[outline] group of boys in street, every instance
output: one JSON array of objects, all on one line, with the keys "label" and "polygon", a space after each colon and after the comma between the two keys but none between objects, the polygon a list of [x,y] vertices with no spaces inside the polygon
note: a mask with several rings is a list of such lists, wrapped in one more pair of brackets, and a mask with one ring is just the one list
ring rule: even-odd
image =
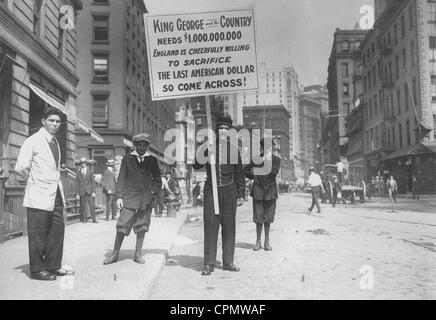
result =
[{"label": "group of boys in street", "polygon": [[[207,178],[203,190],[204,203],[203,207],[204,233],[204,264],[202,275],[210,275],[214,270],[216,263],[218,232],[220,224],[222,228],[223,256],[223,270],[236,272],[240,269],[234,263],[237,207],[245,203],[246,191],[246,178],[253,180],[251,194],[253,201],[253,220],[256,225],[256,239],[255,251],[261,250],[261,236],[263,228],[265,232],[264,251],[271,251],[270,236],[270,226],[273,222],[276,209],[276,201],[278,197],[276,178],[280,168],[280,158],[273,155],[271,150],[264,150],[264,143],[262,140],[260,154],[263,163],[259,164],[252,163],[243,168],[239,151],[237,163],[223,160],[223,151],[221,147],[217,148],[215,165],[196,163],[193,167],[197,169],[206,166]],[[15,170],[27,180],[23,205],[27,208],[29,255],[31,278],[46,281],[53,281],[59,276],[65,276],[70,272],[62,268],[63,247],[66,213],[65,197],[60,176],[61,154],[56,134],[60,130],[63,114],[55,109],[48,109],[42,117],[42,128],[23,143],[17,161]],[[106,196],[106,220],[116,219],[117,209],[121,211],[116,226],[114,248],[111,254],[103,261],[104,266],[118,261],[123,239],[133,231],[136,235],[136,244],[133,260],[140,265],[145,263],[142,252],[145,235],[149,231],[153,207],[157,216],[162,214],[162,198],[166,193],[173,194],[177,192],[178,185],[171,186],[171,176],[168,182],[160,170],[157,159],[148,152],[151,136],[144,132],[133,137],[134,151],[124,156],[117,174],[114,160],[108,160],[103,176],[103,192]],[[81,220],[84,224],[88,219],[86,204],[89,205],[92,222],[97,223],[95,212],[95,179],[87,158],[82,158],[77,172],[76,189],[76,199],[80,200]],[[231,117],[224,117],[218,120],[216,129],[217,139],[222,139],[224,133],[233,128]],[[215,212],[212,188],[212,170],[216,171],[218,191],[219,212]],[[261,174],[256,174],[256,168],[267,162],[272,163],[271,171]],[[224,135],[224,143],[219,145],[234,148],[229,138]],[[198,189],[194,193],[198,196]]]}]

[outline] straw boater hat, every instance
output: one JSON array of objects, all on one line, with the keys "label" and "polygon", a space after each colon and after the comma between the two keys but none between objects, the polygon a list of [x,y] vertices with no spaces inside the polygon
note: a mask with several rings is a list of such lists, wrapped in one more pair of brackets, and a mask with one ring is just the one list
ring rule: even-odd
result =
[{"label": "straw boater hat", "polygon": [[133,143],[136,143],[141,141],[145,141],[149,143],[151,143],[151,135],[147,133],[140,133],[142,134],[135,135],[132,140]]},{"label": "straw boater hat", "polygon": [[116,164],[114,159],[111,159],[107,161],[106,165],[109,166],[115,166],[115,164]]}]

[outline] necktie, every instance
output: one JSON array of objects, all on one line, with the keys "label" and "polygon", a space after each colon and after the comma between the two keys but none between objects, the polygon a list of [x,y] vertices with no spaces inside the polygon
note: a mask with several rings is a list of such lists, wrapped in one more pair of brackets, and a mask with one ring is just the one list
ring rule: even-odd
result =
[{"label": "necktie", "polygon": [[56,166],[56,168],[58,168],[59,160],[60,156],[59,155],[58,145],[55,137],[54,136],[49,144],[55,160]]}]

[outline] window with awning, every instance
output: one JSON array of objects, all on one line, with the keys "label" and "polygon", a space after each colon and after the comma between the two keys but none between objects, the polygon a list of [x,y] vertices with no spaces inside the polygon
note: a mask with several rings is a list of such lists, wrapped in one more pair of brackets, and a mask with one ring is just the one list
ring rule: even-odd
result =
[{"label": "window with awning", "polygon": [[[85,122],[74,115],[71,115],[66,108],[64,103],[58,100],[33,83],[30,83],[29,86],[32,92],[49,105],[59,110],[63,113],[73,121],[74,121],[77,127],[85,132],[90,134],[92,138],[94,138],[98,142],[103,143],[104,141],[102,137],[85,123]],[[38,130],[40,127],[38,124]]]}]

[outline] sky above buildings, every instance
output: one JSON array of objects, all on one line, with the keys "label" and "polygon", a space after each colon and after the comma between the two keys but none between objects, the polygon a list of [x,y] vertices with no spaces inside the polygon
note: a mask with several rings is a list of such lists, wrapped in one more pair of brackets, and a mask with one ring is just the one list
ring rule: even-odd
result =
[{"label": "sky above buildings", "polygon": [[361,18],[360,8],[364,5],[373,5],[374,0],[144,0],[150,14],[182,13],[248,8],[254,8],[256,20],[256,37],[258,57],[258,62],[265,62],[269,68],[283,67],[292,64],[298,73],[301,85],[323,84],[327,83],[327,74],[328,60],[332,47],[334,31],[337,27],[343,29],[353,29]]}]

